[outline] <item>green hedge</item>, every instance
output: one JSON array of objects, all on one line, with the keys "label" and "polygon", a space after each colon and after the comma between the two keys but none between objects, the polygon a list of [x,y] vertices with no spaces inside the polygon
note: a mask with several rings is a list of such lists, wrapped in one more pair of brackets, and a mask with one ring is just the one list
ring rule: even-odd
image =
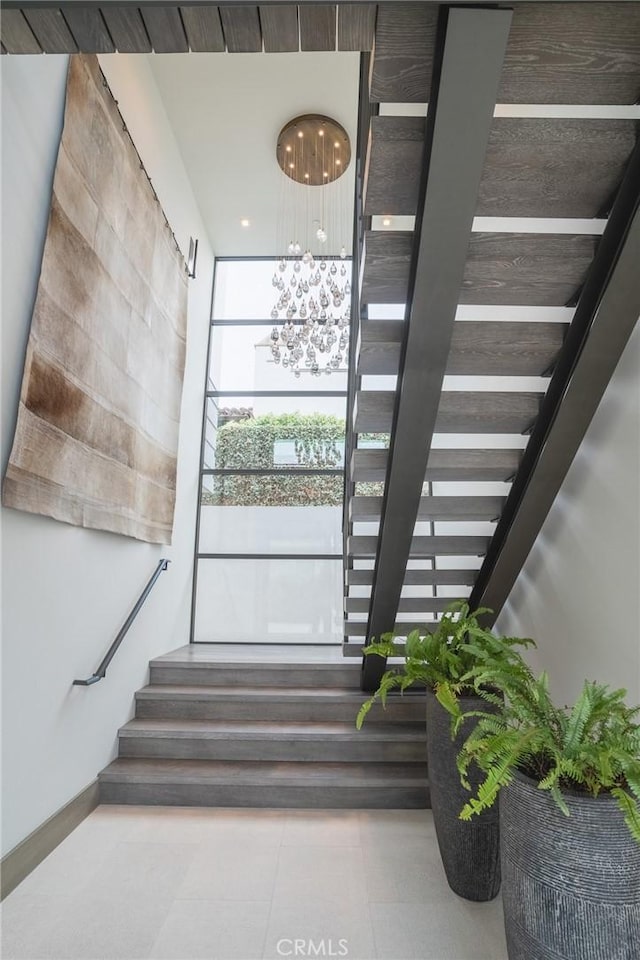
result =
[{"label": "green hedge", "polygon": [[[270,414],[226,423],[218,429],[216,441],[216,463],[219,468],[233,469],[260,468],[273,469],[275,443],[284,440],[294,442],[295,460],[293,467],[316,469],[341,467],[345,425],[342,418],[321,414]],[[296,476],[220,476],[210,477],[212,489],[203,491],[202,503],[210,505],[303,506],[341,505],[343,497],[343,479],[341,475],[295,477]],[[372,491],[363,489],[358,492],[378,492],[371,483]],[[377,439],[383,435],[372,435],[370,439]]]}]

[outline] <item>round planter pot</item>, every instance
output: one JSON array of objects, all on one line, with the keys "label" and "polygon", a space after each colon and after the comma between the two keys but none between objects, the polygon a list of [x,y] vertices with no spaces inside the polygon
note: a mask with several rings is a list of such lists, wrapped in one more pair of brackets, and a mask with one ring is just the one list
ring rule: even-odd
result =
[{"label": "round planter pot", "polygon": [[[448,883],[454,892],[465,899],[476,901],[488,901],[496,896],[500,888],[500,867],[499,822],[497,805],[469,821],[461,821],[458,814],[471,795],[461,784],[456,765],[456,758],[473,725],[473,720],[467,720],[455,740],[451,740],[451,717],[438,702],[433,692],[427,690],[427,736],[428,770],[432,809],[439,848]],[[463,712],[474,710],[490,711],[489,705],[479,697],[460,697],[460,705]],[[475,789],[483,777],[477,769],[470,769],[469,781]]]},{"label": "round planter pot", "polygon": [[536,781],[516,772],[513,782],[500,792],[500,809],[504,911],[509,960],[637,960],[640,948],[640,846],[634,842],[615,800],[607,794],[595,798],[573,792],[563,793],[571,814],[565,816],[546,791],[539,790]]}]

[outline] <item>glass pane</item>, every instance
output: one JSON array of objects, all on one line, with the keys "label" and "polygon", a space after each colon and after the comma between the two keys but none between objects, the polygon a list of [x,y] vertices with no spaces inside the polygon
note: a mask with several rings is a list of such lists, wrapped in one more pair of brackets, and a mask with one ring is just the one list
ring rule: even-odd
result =
[{"label": "glass pane", "polygon": [[[342,554],[342,536],[341,531],[342,509],[341,496],[333,506],[325,500],[338,494],[341,478],[330,478],[274,478],[280,483],[287,483],[288,491],[277,496],[298,497],[296,503],[301,503],[304,491],[308,497],[313,480],[317,484],[314,494],[321,501],[319,505],[303,505],[291,506],[274,499],[271,505],[263,505],[265,501],[245,499],[240,505],[227,505],[203,504],[200,519],[200,553]],[[328,493],[318,486],[320,481],[326,485],[336,484]],[[299,488],[290,489],[289,484],[301,484]],[[262,483],[268,486],[266,477]]]},{"label": "glass pane", "polygon": [[209,482],[203,488],[202,504],[217,506],[254,506],[269,507],[302,506],[314,507],[321,506],[342,506],[344,480],[342,474],[323,476],[315,475],[299,477],[289,475],[277,476],[225,474],[206,477]]},{"label": "glass pane", "polygon": [[229,469],[284,468],[331,469],[342,468],[344,463],[345,397],[229,397],[221,396],[210,400],[206,434],[208,467],[214,459],[216,467]]},{"label": "glass pane", "polygon": [[[276,364],[272,349],[274,328],[277,332],[282,326],[249,325],[234,326],[213,324],[210,366],[210,374],[219,390],[248,391],[302,391],[336,390],[347,391],[346,357],[339,367],[328,374],[324,373],[320,376],[312,375],[310,363],[301,363],[299,376],[295,376],[287,358],[287,366],[282,365],[285,351],[280,349],[280,359]],[[319,346],[316,355],[322,366],[323,353]],[[297,324],[294,329],[301,330],[301,325]]]},{"label": "glass pane", "polygon": [[342,643],[342,564],[340,560],[293,561],[289,560],[200,560],[198,567],[198,592],[196,608],[195,635],[196,642],[315,643]]}]

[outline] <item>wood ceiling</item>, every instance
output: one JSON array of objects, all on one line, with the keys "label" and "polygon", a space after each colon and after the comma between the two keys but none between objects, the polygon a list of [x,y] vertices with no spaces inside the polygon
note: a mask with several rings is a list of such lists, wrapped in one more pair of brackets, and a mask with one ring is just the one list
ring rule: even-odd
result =
[{"label": "wood ceiling", "polygon": [[277,53],[304,51],[365,51],[371,49],[376,13],[376,4],[293,4],[261,5],[159,4],[97,3],[85,6],[79,3],[34,4],[25,3],[3,4],[0,32],[3,53],[19,54],[92,52],[97,53],[186,53],[190,52]]}]

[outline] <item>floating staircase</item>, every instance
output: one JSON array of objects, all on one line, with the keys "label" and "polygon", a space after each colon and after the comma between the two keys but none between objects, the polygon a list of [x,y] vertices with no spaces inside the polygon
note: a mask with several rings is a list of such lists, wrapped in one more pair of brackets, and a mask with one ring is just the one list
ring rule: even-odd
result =
[{"label": "floating staircase", "polygon": [[[515,4],[512,12],[446,10],[436,4],[379,4],[374,44],[360,105],[359,297],[348,442],[344,618],[345,654],[358,655],[366,638],[394,629],[401,635],[438,618],[452,599],[467,597],[498,612],[519,569],[514,562],[499,591],[486,591],[495,558],[509,532],[509,518],[521,506],[513,494],[529,440],[547,419],[541,413],[558,360],[572,348],[575,362],[584,341],[568,338],[576,311],[582,309],[580,323],[589,328],[581,298],[592,272],[608,273],[595,260],[606,253],[608,221],[636,150],[639,123],[629,108],[640,100],[640,4]],[[531,544],[546,514],[540,505],[538,518],[527,520]],[[474,62],[467,54],[477,43],[487,51]],[[366,689],[376,686],[372,658]]]},{"label": "floating staircase", "polygon": [[136,694],[136,716],[119,731],[119,756],[99,776],[101,802],[197,806],[422,808],[428,805],[424,693],[417,691],[389,699],[386,711],[375,706],[361,731],[355,730],[355,717],[364,698],[359,689],[360,663],[228,662],[195,660],[189,648],[150,662],[150,684]]}]

